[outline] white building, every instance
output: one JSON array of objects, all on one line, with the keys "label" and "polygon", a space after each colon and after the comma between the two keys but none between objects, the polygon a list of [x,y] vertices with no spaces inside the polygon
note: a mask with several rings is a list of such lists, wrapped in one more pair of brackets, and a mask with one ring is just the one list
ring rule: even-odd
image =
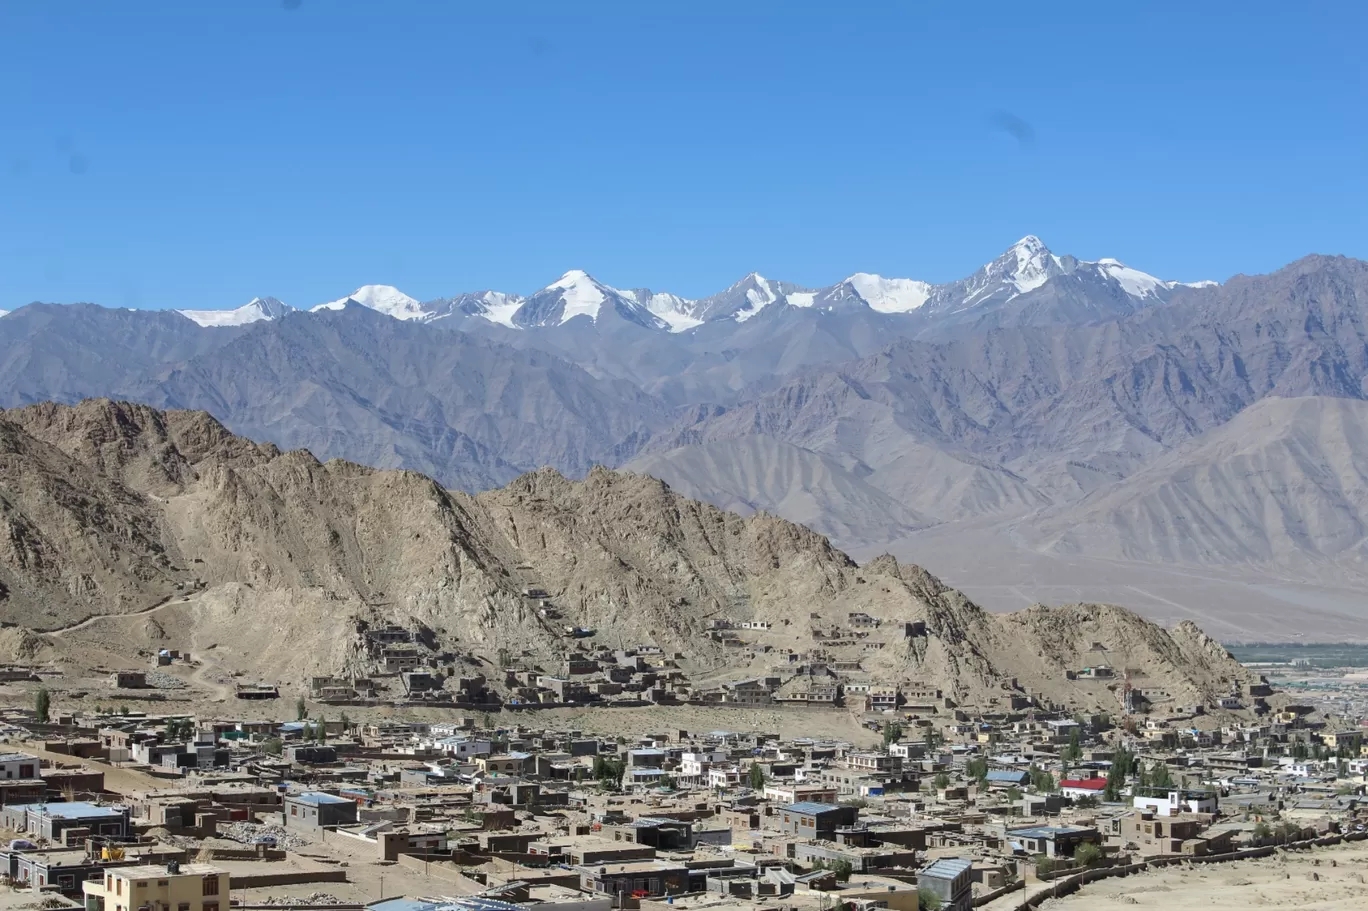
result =
[{"label": "white building", "polygon": [[1168,816],[1184,813],[1217,813],[1218,799],[1214,793],[1179,790],[1175,789],[1163,794],[1148,796],[1134,796],[1132,805],[1139,810],[1152,812],[1158,816]]},{"label": "white building", "polygon": [[0,776],[7,780],[18,779],[33,779],[39,777],[40,762],[36,757],[21,753],[5,753],[0,755]]},{"label": "white building", "polygon": [[678,784],[682,787],[694,787],[707,783],[707,776],[713,764],[725,761],[728,755],[722,751],[695,751],[682,754],[677,779]]}]

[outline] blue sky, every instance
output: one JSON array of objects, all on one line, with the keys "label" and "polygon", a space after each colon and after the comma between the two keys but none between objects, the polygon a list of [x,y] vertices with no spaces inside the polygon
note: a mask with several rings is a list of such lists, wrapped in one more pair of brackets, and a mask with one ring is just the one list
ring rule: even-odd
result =
[{"label": "blue sky", "polygon": [[0,14],[0,309],[40,300],[148,307],[231,307],[268,293],[300,307],[339,297],[363,283],[391,283],[422,299],[485,287],[527,293],[578,267],[611,284],[705,296],[751,271],[818,287],[860,270],[939,281],[962,277],[1028,232],[1040,235],[1057,253],[1116,258],[1163,277],[1190,280],[1269,270],[1312,251],[1368,257],[1368,3],[1053,3],[1047,4],[712,2],[563,3],[351,2],[337,0],[129,3],[6,0]]}]

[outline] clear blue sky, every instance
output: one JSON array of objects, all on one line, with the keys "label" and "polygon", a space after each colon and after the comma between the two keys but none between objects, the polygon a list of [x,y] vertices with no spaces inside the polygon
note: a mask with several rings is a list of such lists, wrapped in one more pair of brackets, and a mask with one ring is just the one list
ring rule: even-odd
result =
[{"label": "clear blue sky", "polygon": [[705,296],[752,270],[816,287],[861,270],[940,281],[964,276],[1027,232],[1082,258],[1111,256],[1166,278],[1195,279],[1269,270],[1312,251],[1368,257],[1368,3],[1010,3],[588,2],[506,3],[283,0],[87,2],[4,0],[0,23],[0,309],[40,300],[148,307],[231,307],[268,293],[300,307],[341,296],[362,283],[391,283],[422,299],[484,287],[526,293],[577,267],[613,284]]}]

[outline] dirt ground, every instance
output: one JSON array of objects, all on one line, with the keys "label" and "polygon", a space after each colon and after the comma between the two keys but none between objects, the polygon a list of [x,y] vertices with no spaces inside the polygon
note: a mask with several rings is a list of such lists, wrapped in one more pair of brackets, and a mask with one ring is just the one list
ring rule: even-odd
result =
[{"label": "dirt ground", "polygon": [[1101,880],[1066,898],[1048,901],[1041,907],[1053,911],[1137,911],[1141,909],[1201,909],[1205,911],[1248,911],[1255,908],[1297,909],[1301,911],[1361,911],[1368,908],[1368,878],[1363,871],[1368,860],[1368,843],[1358,843],[1305,851],[1283,852],[1271,858],[1215,864],[1169,867],[1127,877]]}]

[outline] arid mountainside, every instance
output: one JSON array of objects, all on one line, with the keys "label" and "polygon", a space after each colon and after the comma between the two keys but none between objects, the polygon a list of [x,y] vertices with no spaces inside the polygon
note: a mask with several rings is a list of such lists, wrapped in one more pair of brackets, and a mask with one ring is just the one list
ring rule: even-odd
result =
[{"label": "arid mountainside", "polygon": [[1361,566],[1368,550],[1368,403],[1342,398],[1312,397],[1291,399],[1269,398],[1254,404],[1227,423],[1159,459],[1136,474],[1078,502],[1023,523],[1019,531],[1039,541],[1044,548],[1061,553],[1087,552],[1107,557],[1161,563],[1282,565],[1289,573],[1316,563]]},{"label": "arid mountainside", "polygon": [[[960,699],[989,700],[1020,689],[1056,702],[1115,707],[1115,692],[1065,680],[1066,669],[1109,662],[1182,702],[1223,691],[1248,675],[1225,652],[1188,624],[1167,632],[1120,608],[1091,605],[990,615],[921,569],[883,556],[861,567],[815,532],[770,515],[742,517],[678,495],[657,479],[597,468],[579,482],[545,469],[478,496],[449,491],[419,473],[368,468],[237,438],[208,415],[92,399],[74,406],[42,404],[0,413],[0,507],[0,616],[6,623],[56,634],[24,639],[25,649],[59,648],[106,615],[146,614],[131,634],[101,640],[110,652],[148,648],[181,636],[252,673],[284,681],[358,668],[360,629],[389,621],[420,630],[423,642],[491,675],[499,650],[549,669],[579,642],[564,633],[566,623],[595,629],[594,646],[654,645],[682,654],[681,667],[701,686],[766,671],[792,651],[849,654],[874,680],[922,682]],[[876,629],[850,643],[822,643],[813,632],[843,626],[853,612],[874,618]],[[707,635],[716,622],[768,624],[729,645]],[[525,588],[543,588],[562,617],[548,621],[523,594]]]}]

